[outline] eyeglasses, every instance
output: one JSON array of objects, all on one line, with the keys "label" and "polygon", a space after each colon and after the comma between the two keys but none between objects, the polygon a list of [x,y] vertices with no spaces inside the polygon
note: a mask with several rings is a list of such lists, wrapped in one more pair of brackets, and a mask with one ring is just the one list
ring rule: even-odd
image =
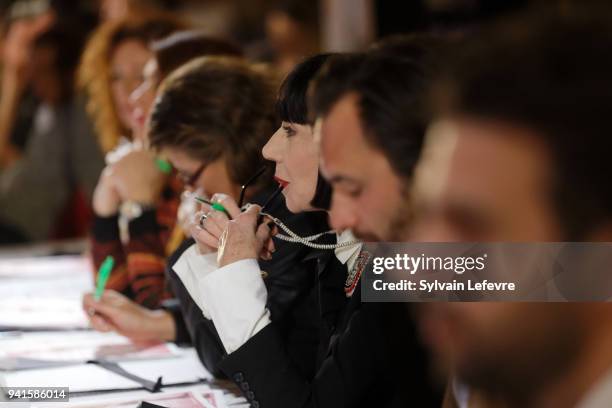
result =
[{"label": "eyeglasses", "polygon": [[[238,203],[238,207],[242,207],[244,203],[244,200],[247,188],[255,183],[260,176],[267,170],[267,167],[263,167],[257,171],[245,184],[241,186],[241,190]],[[179,174],[179,177],[185,186],[195,187],[195,184],[198,179],[207,166],[207,163],[203,163],[192,175],[188,176],[183,174]]]},{"label": "eyeglasses", "polygon": [[254,184],[254,183],[267,169],[267,167],[263,167],[257,171],[245,184],[241,186],[241,190],[238,203],[238,208],[242,208],[245,196],[246,190],[250,185]]},{"label": "eyeglasses", "polygon": [[203,172],[206,168],[207,167],[207,163],[202,163],[196,170],[193,174],[189,176],[184,174],[179,174],[179,177],[185,186],[194,187],[195,187],[195,184],[200,177]]}]

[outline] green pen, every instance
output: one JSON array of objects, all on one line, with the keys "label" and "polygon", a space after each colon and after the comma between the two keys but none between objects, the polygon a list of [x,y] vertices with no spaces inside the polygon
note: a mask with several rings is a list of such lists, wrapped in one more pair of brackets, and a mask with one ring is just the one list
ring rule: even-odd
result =
[{"label": "green pen", "polygon": [[156,165],[161,172],[165,174],[169,174],[172,170],[172,165],[167,161],[161,158],[156,158],[155,161]]},{"label": "green pen", "polygon": [[229,217],[227,218],[232,219],[231,215],[229,213],[225,208],[224,206],[218,203],[211,202],[211,201],[200,197],[194,196],[193,195],[194,200],[195,200],[201,203],[206,204],[212,207],[213,210],[219,211],[224,213]]},{"label": "green pen", "polygon": [[105,286],[107,282],[114,265],[114,260],[113,256],[108,255],[105,259],[101,265],[99,269],[96,287],[96,290],[94,296],[95,301],[99,301],[104,291]]}]

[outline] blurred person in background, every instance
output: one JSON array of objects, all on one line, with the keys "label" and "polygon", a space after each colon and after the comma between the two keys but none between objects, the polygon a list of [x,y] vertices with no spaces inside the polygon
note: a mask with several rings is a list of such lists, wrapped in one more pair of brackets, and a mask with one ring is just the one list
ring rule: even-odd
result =
[{"label": "blurred person in background", "polygon": [[[414,194],[416,218],[412,239],[433,242],[577,242],[612,241],[612,191],[610,187],[612,138],[608,115],[612,98],[611,70],[612,16],[609,9],[570,7],[562,14],[550,9],[510,21],[484,32],[455,55],[433,88],[434,114],[422,160],[417,169]],[[612,399],[612,305],[605,303],[435,303],[424,305],[419,313],[425,338],[443,362],[456,374],[458,380],[475,390],[469,403],[475,406],[514,407],[597,408],[609,407]],[[468,406],[464,388],[454,386],[460,406]]]},{"label": "blurred person in background", "polygon": [[308,56],[315,54],[320,51],[319,24],[319,11],[318,2],[307,2],[296,0],[275,0],[265,16],[265,33],[267,50],[261,50],[256,58],[270,61],[276,68],[282,77],[286,76],[296,64]]},{"label": "blurred person in background", "polygon": [[173,8],[175,1],[169,0],[99,0],[99,16],[102,21],[116,21],[127,18],[129,16],[136,16],[149,13],[167,11]]},{"label": "blurred person in background", "polygon": [[4,45],[5,39],[7,32],[7,23],[6,19],[7,11],[7,5],[0,5],[0,68],[2,64],[4,49]]},{"label": "blurred person in background", "polygon": [[33,43],[38,35],[50,28],[51,24],[57,24],[64,27],[71,27],[75,35],[81,32],[84,37],[96,24],[95,18],[83,7],[75,7],[67,0],[21,0],[1,5],[2,11],[1,34],[0,46],[5,43],[7,47],[1,46],[0,63],[6,59],[8,68],[2,79],[2,86],[4,90],[0,99],[0,167],[6,167],[23,153],[32,125],[35,110],[39,101],[31,88],[30,79],[32,72],[27,72],[27,60],[32,50]]},{"label": "blurred person in background", "polygon": [[149,111],[155,99],[157,89],[160,83],[175,69],[197,57],[218,55],[242,57],[242,51],[238,46],[228,41],[205,35],[197,31],[179,31],[167,37],[152,42],[149,46],[152,55],[143,68],[141,84],[134,90],[130,96],[131,111],[132,119],[146,139],[146,121],[149,115]]},{"label": "blurred person in background", "polygon": [[[195,58],[208,55],[218,55],[241,56],[241,50],[236,46],[223,40],[206,36],[196,31],[180,31],[150,43],[151,54],[143,68],[141,82],[130,96],[131,115],[134,123],[144,129],[159,85],[172,71]],[[92,318],[92,324],[95,329],[107,330],[111,327],[134,340],[162,341],[175,340],[185,342],[185,336],[174,336],[174,323],[172,323],[170,313],[178,313],[176,302],[164,302],[163,306],[170,312],[164,313],[150,310],[116,290],[110,290],[115,299],[121,299],[122,303],[115,301],[115,309],[112,313],[107,308],[105,316],[110,322],[128,321],[128,325],[97,323],[98,318]],[[181,226],[184,228],[174,228],[173,240],[182,239],[190,226],[197,208],[189,193],[185,200],[194,205],[186,207]],[[163,252],[159,252],[160,262],[148,265],[148,270],[156,271],[160,268],[165,269],[166,261],[161,259]],[[152,230],[157,228],[154,217],[148,217]],[[138,179],[123,179],[123,183],[139,183]],[[180,334],[184,333],[182,321],[178,322]],[[180,183],[182,187],[190,190],[194,187]],[[106,299],[102,299],[100,303],[103,308]],[[169,327],[173,331],[163,331]],[[181,178],[180,173],[173,176]],[[124,178],[120,173],[117,177]],[[85,299],[92,299],[89,295]],[[198,184],[197,188],[203,188]]]},{"label": "blurred person in background", "polygon": [[47,9],[41,13],[30,16],[15,16],[7,15],[5,34],[3,41],[2,58],[2,79],[0,101],[0,167],[7,167],[22,153],[34,113],[35,105],[34,97],[30,89],[30,80],[33,69],[28,63],[36,38],[51,27],[56,19],[56,15],[52,9]]},{"label": "blurred person in background", "polygon": [[[154,102],[159,84],[175,69],[197,57],[218,55],[242,57],[242,50],[236,45],[228,41],[205,35],[197,31],[181,31],[149,44],[153,55],[147,62],[143,69],[143,79],[141,84],[130,96],[133,122],[137,124],[146,137],[147,132],[146,123],[149,116],[149,112]],[[181,197],[181,203],[178,209],[177,218],[178,224],[182,227],[182,231],[188,235],[196,205],[188,192]],[[180,240],[183,235],[180,229],[176,229],[174,241]]]},{"label": "blurred person in background", "polygon": [[[98,173],[102,166],[101,155],[95,143],[89,122],[73,89],[74,75],[87,30],[80,25],[68,24],[49,7],[39,13],[18,18],[10,22],[4,48],[2,77],[3,81],[0,100],[0,152],[4,167],[0,174],[0,223],[2,231],[0,240],[4,243],[11,243],[50,239],[56,234],[61,235],[68,228],[61,219],[63,212],[70,211],[72,216],[68,223],[73,222],[87,211],[86,200],[91,196],[95,183],[93,174]],[[32,107],[31,116],[23,129],[21,121],[25,104]],[[26,134],[20,136],[23,146],[15,144],[15,132],[19,130],[28,129]],[[28,94],[33,95],[37,103],[29,105]],[[79,202],[81,194],[86,198]]]},{"label": "blurred person in background", "polygon": [[182,183],[170,174],[171,169],[156,158],[154,153],[146,149],[143,124],[134,118],[130,95],[142,84],[144,67],[153,55],[149,47],[151,41],[162,38],[183,27],[181,23],[170,17],[145,16],[103,24],[92,36],[86,48],[80,69],[79,82],[88,97],[87,109],[94,121],[99,143],[106,155],[107,166],[102,172],[93,196],[94,223],[91,235],[93,261],[97,268],[109,254],[115,258],[115,267],[107,286],[148,307],[155,307],[170,295],[165,285],[164,270],[166,256],[174,250],[181,240],[172,240]]}]

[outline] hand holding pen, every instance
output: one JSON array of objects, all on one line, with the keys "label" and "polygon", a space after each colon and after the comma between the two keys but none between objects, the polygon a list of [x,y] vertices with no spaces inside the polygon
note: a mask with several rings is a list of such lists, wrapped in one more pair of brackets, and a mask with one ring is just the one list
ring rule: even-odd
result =
[{"label": "hand holding pen", "polygon": [[219,239],[230,220],[240,215],[241,210],[233,199],[227,195],[223,194],[215,194],[210,200],[206,200],[198,198],[197,201],[203,204],[203,210],[197,213],[193,224],[190,230],[192,236],[198,244],[201,253],[207,253],[217,251]]}]

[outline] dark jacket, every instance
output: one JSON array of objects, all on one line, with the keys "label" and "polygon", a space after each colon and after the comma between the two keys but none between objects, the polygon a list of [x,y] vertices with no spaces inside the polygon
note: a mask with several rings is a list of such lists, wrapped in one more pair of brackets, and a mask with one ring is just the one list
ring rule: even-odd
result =
[{"label": "dark jacket", "polygon": [[429,383],[427,355],[417,339],[413,321],[404,304],[390,303],[362,303],[360,283],[350,299],[345,296],[344,287],[347,274],[346,267],[339,262],[332,251],[312,251],[301,263],[315,260],[313,272],[317,277],[317,290],[319,298],[319,311],[322,321],[320,334],[321,338],[315,376],[304,376],[292,358],[282,334],[282,329],[274,322],[265,327],[240,348],[223,359],[220,365],[221,370],[236,383],[253,408],[358,407],[440,407],[440,397]]},{"label": "dark jacket", "polygon": [[[289,354],[295,362],[296,369],[305,376],[310,377],[314,374],[319,338],[319,319],[317,294],[315,289],[316,277],[312,272],[312,265],[300,262],[309,252],[307,248],[297,244],[275,240],[276,251],[272,261],[260,261],[260,268],[268,274],[264,279],[268,293],[267,307]],[[205,318],[181,281],[172,268],[184,251],[195,242],[191,239],[183,243],[169,259],[167,271],[169,282],[177,300],[165,304],[166,309],[173,314],[176,326],[178,343],[190,343],[195,347],[202,362],[214,376],[225,376],[219,368],[219,363],[227,355],[212,321]],[[319,226],[325,226],[326,213],[291,214],[282,203],[269,212],[281,219],[293,230],[302,235],[309,235],[321,231]],[[253,202],[260,203],[265,200],[266,193],[254,198]]]}]

